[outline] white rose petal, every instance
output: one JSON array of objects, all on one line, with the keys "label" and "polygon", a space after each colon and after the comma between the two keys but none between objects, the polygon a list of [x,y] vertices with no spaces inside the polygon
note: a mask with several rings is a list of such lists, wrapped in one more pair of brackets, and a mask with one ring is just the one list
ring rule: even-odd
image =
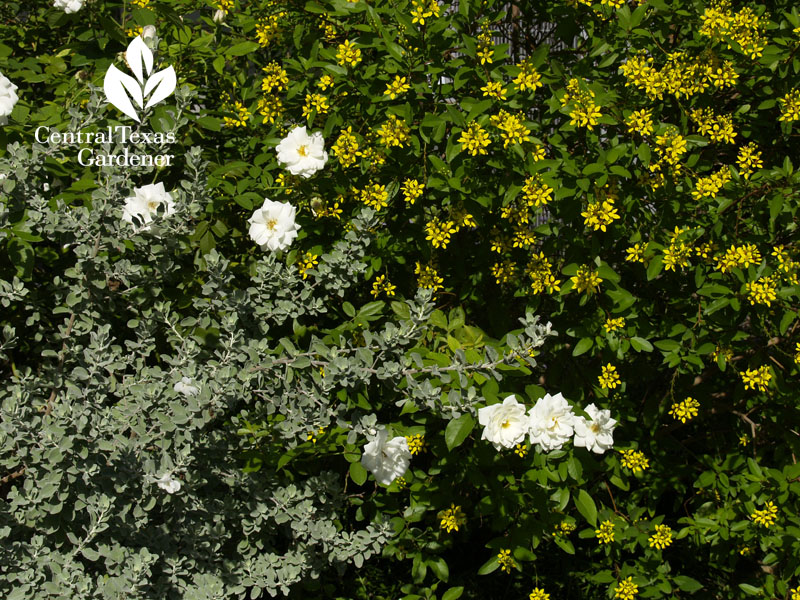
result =
[{"label": "white rose petal", "polygon": [[574,447],[584,447],[593,452],[601,454],[613,447],[613,431],[618,421],[611,418],[609,410],[598,409],[594,404],[590,404],[584,410],[592,419],[577,417],[574,426]]},{"label": "white rose petal", "polygon": [[[170,193],[166,193],[163,183],[156,183],[134,189],[134,196],[126,199],[126,204],[123,210],[122,219],[131,224],[136,232],[148,230],[153,220],[153,216],[157,214],[159,208],[163,206],[164,216],[171,216],[175,211],[175,204]],[[141,226],[135,221],[134,216],[138,219]]]},{"label": "white rose petal", "polygon": [[264,250],[268,249],[274,251],[287,249],[298,234],[300,227],[295,221],[296,209],[288,203],[282,203],[265,198],[264,204],[256,210],[248,221],[250,225],[249,232],[250,237]]},{"label": "white rose petal", "polygon": [[324,142],[321,132],[316,132],[309,136],[304,125],[294,129],[276,146],[277,158],[291,174],[300,176],[307,179],[316,172],[324,167],[328,157],[327,153],[324,149]]},{"label": "white rose petal", "polygon": [[388,439],[388,432],[382,428],[364,447],[361,462],[365,469],[371,472],[379,483],[387,486],[398,477],[403,476],[410,465],[411,455],[406,438],[401,436]]},{"label": "white rose petal", "polygon": [[479,409],[478,415],[479,424],[484,426],[482,438],[492,443],[498,451],[502,448],[512,448],[523,441],[528,429],[528,421],[525,407],[517,402],[515,397],[511,395],[506,398],[502,404],[496,404]]},{"label": "white rose petal", "polygon": [[188,377],[182,377],[181,381],[178,381],[174,386],[174,391],[181,393],[187,396],[194,396],[199,394],[200,388],[192,383],[192,379]]},{"label": "white rose petal", "polygon": [[539,444],[545,452],[560,449],[564,443],[572,437],[575,420],[575,416],[571,407],[559,392],[553,396],[547,394],[538,400],[530,412],[529,419],[529,435],[531,444]]},{"label": "white rose petal", "polygon": [[171,494],[178,492],[181,488],[181,483],[178,479],[173,478],[171,474],[166,473],[156,480],[156,482],[160,488]]},{"label": "white rose petal", "polygon": [[58,8],[64,10],[64,12],[68,14],[77,12],[79,10],[83,7],[84,0],[54,0],[54,8]]},{"label": "white rose petal", "polygon": [[18,87],[2,74],[0,74],[0,125],[6,125],[8,121],[8,117],[12,112],[14,107],[18,101],[18,95],[15,93]]}]

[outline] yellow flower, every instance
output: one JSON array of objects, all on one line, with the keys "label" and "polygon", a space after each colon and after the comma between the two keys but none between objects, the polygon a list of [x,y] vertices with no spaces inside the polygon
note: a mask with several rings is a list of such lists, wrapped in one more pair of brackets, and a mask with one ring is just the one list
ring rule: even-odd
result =
[{"label": "yellow flower", "polygon": [[593,270],[587,265],[581,265],[578,269],[577,274],[571,278],[575,290],[580,293],[585,291],[589,296],[593,293],[599,292],[600,284],[603,280],[599,276],[597,271]]},{"label": "yellow flower", "polygon": [[298,270],[302,276],[303,279],[306,279],[308,275],[307,271],[314,268],[318,264],[318,260],[319,256],[310,252],[306,252],[303,257],[299,259],[298,264]]},{"label": "yellow flower", "polygon": [[132,0],[132,5],[133,5],[139,8],[143,8],[147,7],[150,3],[150,0]]},{"label": "yellow flower", "polygon": [[772,377],[772,375],[768,366],[762,366],[757,369],[749,369],[740,374],[745,386],[745,389],[754,389],[758,388],[760,392],[765,392]]},{"label": "yellow flower", "polygon": [[499,114],[491,117],[491,121],[501,132],[501,136],[504,141],[504,148],[513,143],[521,144],[526,141],[530,141],[530,129],[523,124],[524,117],[521,113],[517,115],[513,115],[502,109]]},{"label": "yellow flower", "polygon": [[493,97],[499,100],[506,100],[506,95],[507,91],[500,82],[495,82],[491,81],[481,88],[483,92],[483,96],[488,97]]},{"label": "yellow flower", "polygon": [[740,246],[732,246],[720,257],[715,257],[716,264],[715,269],[723,273],[727,272],[735,268],[746,269],[751,265],[759,264],[762,259],[762,255],[755,245],[751,244],[747,244]]},{"label": "yellow flower", "polygon": [[522,190],[524,198],[529,206],[539,207],[547,204],[551,199],[554,190],[544,182],[542,175],[537,173],[527,178]]},{"label": "yellow flower", "polygon": [[641,451],[630,449],[620,451],[621,457],[621,463],[624,468],[628,468],[634,472],[643,471],[649,468],[649,461]]},{"label": "yellow flower", "polygon": [[263,47],[267,47],[277,36],[280,30],[281,23],[285,22],[287,14],[284,10],[280,12],[270,15],[256,24],[256,34],[258,43]]},{"label": "yellow flower", "polygon": [[507,573],[511,572],[512,568],[516,568],[516,564],[514,560],[511,556],[511,551],[508,549],[504,549],[499,552],[497,556],[497,561],[500,565],[501,570]]},{"label": "yellow flower", "polygon": [[412,19],[412,23],[423,25],[425,24],[425,19],[432,17],[438,17],[440,14],[440,8],[437,0],[412,0],[412,8],[411,13]]},{"label": "yellow flower", "polygon": [[683,423],[698,415],[698,411],[700,404],[698,401],[688,396],[685,400],[677,403],[673,403],[668,414],[672,416],[677,420],[679,420]]},{"label": "yellow flower", "polygon": [[800,90],[794,89],[788,93],[782,98],[779,101],[781,105],[781,115],[778,121],[789,122],[800,120]]},{"label": "yellow flower", "polygon": [[757,510],[750,514],[750,517],[754,522],[767,528],[775,524],[778,514],[778,509],[771,500],[765,503],[765,509]]},{"label": "yellow flower", "polygon": [[533,67],[531,58],[527,57],[523,62],[516,65],[521,71],[513,81],[520,91],[524,91],[529,90],[534,91],[538,88],[542,87],[541,76],[535,67]]},{"label": "yellow flower", "polygon": [[518,443],[515,447],[514,451],[519,457],[524,458],[526,457],[528,452],[528,448],[527,444],[523,443]]},{"label": "yellow flower", "polygon": [[327,103],[327,97],[319,94],[313,93],[315,94],[307,94],[305,98],[305,104],[302,109],[302,113],[304,117],[311,117],[312,113],[316,112],[318,114],[323,115],[327,113],[330,107]]},{"label": "yellow flower", "polygon": [[649,546],[654,547],[660,550],[665,548],[672,544],[672,531],[670,527],[666,525],[661,524],[655,526],[656,531],[649,539]]},{"label": "yellow flower", "polygon": [[339,136],[332,146],[332,152],[338,159],[340,164],[343,168],[347,168],[356,163],[359,149],[359,144],[355,136],[352,131],[352,126],[348,126],[347,129],[341,131]]},{"label": "yellow flower", "polygon": [[417,199],[421,196],[426,186],[415,179],[405,179],[401,187],[403,192],[405,202],[412,206]]},{"label": "yellow flower", "polygon": [[281,99],[276,97],[263,97],[258,99],[258,111],[263,117],[262,123],[269,123],[274,124],[276,120],[282,116],[283,112],[283,107]]},{"label": "yellow flower", "polygon": [[445,529],[447,533],[454,531],[458,531],[460,527],[466,523],[466,516],[462,511],[460,505],[456,505],[453,503],[450,508],[440,512],[437,516],[440,520],[440,528]]},{"label": "yellow flower", "polygon": [[271,62],[261,69],[265,74],[262,80],[261,90],[267,93],[279,92],[286,90],[288,86],[288,76],[286,71],[276,62]]},{"label": "yellow flower", "polygon": [[755,281],[746,283],[746,287],[748,294],[748,299],[751,305],[759,304],[763,304],[767,306],[771,306],[771,302],[776,300],[776,281],[775,277],[761,277]]},{"label": "yellow flower", "polygon": [[[396,286],[389,282],[385,275],[379,275],[373,283],[370,293],[377,298],[380,293],[385,293],[387,297],[391,297],[395,295]],[[412,455],[414,452],[412,449]]]},{"label": "yellow flower", "polygon": [[736,161],[741,175],[747,180],[757,170],[763,168],[764,164],[761,158],[762,153],[754,142],[752,142],[740,148]]},{"label": "yellow flower", "polygon": [[361,49],[356,48],[352,41],[347,40],[338,46],[336,57],[338,64],[342,66],[356,66],[361,60]]},{"label": "yellow flower", "polygon": [[391,114],[386,122],[381,125],[377,132],[380,143],[388,147],[397,146],[402,148],[410,139],[410,129],[406,122],[395,115]]},{"label": "yellow flower", "polygon": [[607,333],[610,333],[622,328],[625,326],[625,320],[622,316],[618,318],[608,318],[604,324],[604,328]]},{"label": "yellow flower", "polygon": [[[791,600],[800,600],[800,586],[797,587],[790,590],[791,595],[792,593]],[[800,34],[800,27],[798,27],[795,31],[799,36]]]},{"label": "yellow flower", "polygon": [[646,244],[635,243],[634,245],[626,249],[626,256],[625,260],[629,262],[637,262],[644,263],[644,253],[646,246]]},{"label": "yellow flower", "polygon": [[425,229],[427,234],[426,239],[430,241],[434,248],[446,248],[450,240],[450,236],[456,232],[455,224],[449,220],[442,221],[438,217],[434,217],[430,222],[426,224]]},{"label": "yellow flower", "polygon": [[632,582],[632,577],[629,577],[624,580],[619,582],[615,590],[615,599],[624,600],[633,600],[638,593],[638,585]]},{"label": "yellow flower", "polygon": [[654,125],[652,119],[652,113],[651,109],[642,109],[633,112],[628,118],[626,122],[630,133],[637,133],[644,136],[652,134],[654,130]]},{"label": "yellow flower", "polygon": [[316,84],[320,89],[324,91],[330,87],[334,86],[334,80],[330,75],[326,74],[321,76],[319,80]]},{"label": "yellow flower", "polygon": [[417,276],[417,286],[424,289],[432,289],[436,291],[443,288],[443,278],[439,276],[437,270],[432,266],[428,265],[424,266],[417,262],[415,269],[415,273]]},{"label": "yellow flower", "polygon": [[529,596],[529,600],[550,600],[551,598],[550,594],[545,592],[542,588],[535,587]]},{"label": "yellow flower", "polygon": [[609,544],[614,541],[614,528],[615,526],[613,522],[609,520],[604,520],[600,525],[599,529],[594,530],[597,538],[598,538],[600,544]]},{"label": "yellow flower", "polygon": [[388,193],[384,185],[373,183],[367,185],[364,189],[360,191],[360,199],[364,204],[373,208],[378,211],[388,206]]},{"label": "yellow flower", "polygon": [[476,122],[471,122],[466,129],[462,131],[458,142],[473,156],[480,154],[487,154],[486,148],[490,143],[489,137],[486,131]]},{"label": "yellow flower", "polygon": [[406,438],[409,449],[412,455],[420,454],[426,450],[427,444],[422,434],[416,434],[414,435],[405,436]]},{"label": "yellow flower", "polygon": [[405,77],[395,76],[395,79],[387,85],[384,95],[388,95],[393,101],[398,96],[407,92],[410,88],[410,84],[407,83],[407,78]]},{"label": "yellow flower", "polygon": [[620,385],[621,381],[615,366],[609,363],[602,367],[602,374],[597,378],[600,384],[603,389],[613,389]]},{"label": "yellow flower", "polygon": [[225,116],[223,119],[225,126],[230,128],[239,127],[244,127],[251,116],[249,111],[240,101],[236,101],[230,111],[237,115],[234,117]]},{"label": "yellow flower", "polygon": [[610,198],[606,200],[590,203],[586,211],[581,213],[585,220],[585,226],[592,227],[594,231],[600,230],[604,232],[607,230],[607,226],[621,218],[614,205],[614,200]]}]

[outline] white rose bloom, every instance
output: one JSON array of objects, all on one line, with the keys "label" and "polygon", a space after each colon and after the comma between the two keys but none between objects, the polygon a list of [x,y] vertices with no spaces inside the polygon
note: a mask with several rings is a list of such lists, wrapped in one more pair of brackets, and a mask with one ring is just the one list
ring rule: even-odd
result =
[{"label": "white rose bloom", "polygon": [[194,396],[198,394],[200,390],[198,386],[194,385],[191,378],[187,377],[182,377],[182,379],[175,384],[173,389],[177,392],[184,394],[186,396]]},{"label": "white rose bloom", "polygon": [[249,236],[264,250],[284,250],[290,246],[292,242],[297,236],[300,226],[295,223],[296,208],[288,203],[282,203],[265,198],[262,207],[256,210],[248,221],[250,223]]},{"label": "white rose bloom", "polygon": [[63,9],[66,14],[74,13],[81,9],[85,0],[54,0],[54,8]]},{"label": "white rose bloom", "polygon": [[292,130],[276,147],[278,161],[284,165],[292,175],[299,175],[304,178],[308,178],[316,172],[324,167],[328,157],[327,153],[324,149],[324,142],[321,132],[316,132],[309,137],[305,125]]},{"label": "white rose bloom", "polygon": [[590,416],[591,420],[581,417],[577,417],[574,424],[574,447],[584,447],[591,451],[601,454],[613,447],[613,431],[617,421],[611,418],[609,410],[598,409],[593,403],[585,407],[585,412]]},{"label": "white rose bloom", "polygon": [[379,483],[387,486],[398,477],[403,476],[410,465],[411,455],[406,438],[402,436],[395,437],[389,440],[388,433],[385,429],[381,429],[364,447],[361,462],[365,469],[371,472]]},{"label": "white rose bloom", "polygon": [[156,480],[156,482],[160,488],[171,494],[178,492],[181,488],[181,483],[178,479],[173,478],[171,474],[166,473]]},{"label": "white rose bloom", "polygon": [[524,405],[519,404],[514,395],[510,395],[500,404],[491,405],[478,410],[478,423],[484,427],[482,438],[491,442],[497,450],[504,448],[512,448],[523,441],[528,429],[528,420]]},{"label": "white rose bloom", "polygon": [[[123,210],[123,220],[133,225],[135,231],[147,231],[153,220],[153,215],[157,214],[158,209],[163,206],[164,216],[169,216],[175,213],[175,204],[170,194],[166,192],[163,183],[150,184],[134,189],[134,196],[126,199],[126,204]],[[135,222],[134,217],[138,219],[139,223]]]},{"label": "white rose bloom", "polygon": [[575,417],[571,407],[559,392],[553,396],[547,394],[538,400],[530,412],[529,419],[529,435],[531,444],[539,444],[545,452],[560,449],[564,443],[572,437]]},{"label": "white rose bloom", "polygon": [[15,93],[18,87],[2,74],[0,74],[0,125],[6,125],[8,121],[8,117],[12,112],[14,107],[18,101],[18,95]]}]

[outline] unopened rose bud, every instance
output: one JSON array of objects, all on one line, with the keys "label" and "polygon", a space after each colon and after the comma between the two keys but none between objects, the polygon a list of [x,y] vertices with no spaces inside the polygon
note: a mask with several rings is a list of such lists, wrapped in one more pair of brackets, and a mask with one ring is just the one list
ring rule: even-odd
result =
[{"label": "unopened rose bud", "polygon": [[216,10],[212,18],[214,22],[219,24],[223,22],[225,17],[225,11],[224,11],[220,9]]},{"label": "unopened rose bud", "polygon": [[157,47],[159,39],[156,33],[156,27],[152,25],[144,26],[142,31],[141,36],[143,40],[150,49],[153,49]]}]

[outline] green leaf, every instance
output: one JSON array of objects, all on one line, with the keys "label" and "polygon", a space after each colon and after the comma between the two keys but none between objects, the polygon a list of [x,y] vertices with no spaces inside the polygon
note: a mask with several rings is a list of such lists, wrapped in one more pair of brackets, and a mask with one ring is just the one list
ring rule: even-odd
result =
[{"label": "green leaf", "polygon": [[573,350],[572,355],[575,356],[579,356],[583,354],[588,351],[592,347],[594,343],[592,338],[587,337],[581,339],[578,343]]},{"label": "green leaf", "polygon": [[368,475],[367,471],[360,462],[350,462],[349,472],[350,476],[354,483],[358,485],[362,485],[366,482]]},{"label": "green leaf", "polygon": [[753,596],[757,596],[761,595],[761,589],[752,585],[745,583],[740,583],[739,586],[740,589],[747,594]]},{"label": "green leaf", "polygon": [[579,490],[577,495],[573,495],[574,502],[576,507],[582,516],[593,526],[597,526],[597,509],[594,500],[584,489]]},{"label": "green leaf", "polygon": [[456,419],[451,420],[448,424],[445,431],[445,440],[449,451],[461,445],[472,431],[475,425],[475,419],[468,413]]},{"label": "green leaf", "polygon": [[638,352],[644,351],[647,352],[652,352],[653,346],[649,341],[643,338],[639,337],[632,337],[630,340],[632,348]]},{"label": "green leaf", "polygon": [[690,577],[680,575],[673,578],[673,582],[677,585],[680,590],[689,592],[693,592],[702,589],[702,584],[696,580]]},{"label": "green leaf", "polygon": [[479,568],[478,573],[480,575],[484,575],[492,573],[500,567],[500,565],[497,560],[497,557],[493,555]]},{"label": "green leaf", "polygon": [[225,53],[226,56],[243,56],[251,53],[259,49],[261,47],[258,43],[251,41],[244,41],[235,45],[228,49]]},{"label": "green leaf", "polygon": [[[442,596],[442,600],[457,600],[462,596],[464,588],[461,586],[457,587],[454,587],[447,590]],[[466,5],[468,3],[462,3]]]}]

